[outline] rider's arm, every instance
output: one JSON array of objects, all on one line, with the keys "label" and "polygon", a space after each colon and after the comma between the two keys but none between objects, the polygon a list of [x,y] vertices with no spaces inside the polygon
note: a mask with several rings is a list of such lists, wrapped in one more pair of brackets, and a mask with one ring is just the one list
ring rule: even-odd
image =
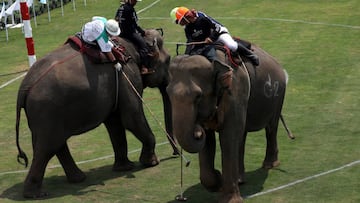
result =
[{"label": "rider's arm", "polygon": [[112,62],[116,62],[117,59],[115,57],[111,51],[109,52],[104,52],[109,60]]}]

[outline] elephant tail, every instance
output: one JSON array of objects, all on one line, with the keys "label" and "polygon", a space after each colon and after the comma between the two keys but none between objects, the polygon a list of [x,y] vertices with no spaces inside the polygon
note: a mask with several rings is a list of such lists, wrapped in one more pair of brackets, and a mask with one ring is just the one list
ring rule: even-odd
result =
[{"label": "elephant tail", "polygon": [[287,126],[284,119],[282,114],[280,114],[280,118],[282,123],[284,127],[287,132],[289,138],[291,139],[295,139],[295,137],[292,133],[291,131]]},{"label": "elephant tail", "polygon": [[285,80],[287,86],[289,80],[289,76],[286,70],[284,68],[283,70],[285,75]]},{"label": "elephant tail", "polygon": [[19,141],[19,130],[21,114],[21,108],[24,108],[24,106],[26,95],[24,91],[19,90],[17,102],[16,111],[16,143],[18,150],[17,160],[18,162],[26,167],[28,166],[28,160],[27,156],[23,150],[21,149]]},{"label": "elephant tail", "polygon": [[[287,132],[289,138],[291,139],[295,139],[295,137],[287,126],[284,119],[282,114],[280,112],[280,118],[282,123],[284,127]],[[285,76],[285,80],[287,86],[289,79],[289,75],[285,69],[283,69]]]}]

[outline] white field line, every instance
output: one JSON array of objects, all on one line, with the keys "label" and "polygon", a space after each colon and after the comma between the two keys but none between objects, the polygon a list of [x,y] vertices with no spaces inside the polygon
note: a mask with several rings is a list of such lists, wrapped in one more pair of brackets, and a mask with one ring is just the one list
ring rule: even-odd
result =
[{"label": "white field line", "polygon": [[300,20],[287,19],[271,18],[258,18],[234,17],[219,17],[215,19],[231,19],[229,20],[236,19],[248,20],[265,21],[275,21],[284,22],[295,23],[299,23],[315,25],[320,25],[337,27],[341,27],[353,29],[360,29],[360,26],[350,25],[343,24],[339,24],[320,22],[315,22]]},{"label": "white field line", "polygon": [[19,79],[23,77],[28,73],[27,72],[23,73],[23,74],[12,79],[1,85],[0,88],[1,89],[9,85]]},{"label": "white field line", "polygon": [[[108,159],[114,157],[114,155],[105,155],[107,156],[100,157],[93,159],[87,160],[76,162],[77,165],[93,162],[97,161],[102,160]],[[27,170],[17,170],[19,171],[14,171],[2,172],[1,171],[0,176],[4,175],[13,174],[25,173],[29,171]],[[51,169],[63,167],[60,165],[51,165],[53,166],[48,166],[47,169]],[[141,149],[137,149],[130,151],[129,154],[135,153],[141,151]],[[169,143],[170,142],[166,141],[158,144],[155,145],[157,146],[161,146]]]},{"label": "white field line", "polygon": [[302,183],[309,180],[317,178],[321,176],[322,176],[339,171],[356,165],[359,164],[360,164],[360,160],[356,160],[358,161],[355,161],[337,168],[327,171],[311,176],[301,179],[295,181],[278,187],[261,192],[253,194],[253,195],[246,196],[245,199],[248,199],[263,195],[277,191],[293,186],[297,184]]},{"label": "white field line", "polygon": [[[216,19],[235,20],[244,20],[263,21],[275,21],[293,23],[298,23],[314,25],[320,25],[336,27],[342,27],[352,29],[360,29],[360,26],[355,25],[339,24],[330,23],[322,22],[316,22],[301,20],[287,19],[273,18],[269,18],[243,17],[213,17]],[[170,21],[170,18],[166,17],[142,17],[139,19],[154,20],[164,20],[169,19]]]},{"label": "white field line", "polygon": [[[346,164],[337,168],[326,171],[321,173],[306,177],[284,185],[271,189],[262,192],[256,193],[245,197],[243,198],[248,199],[264,195],[270,193],[278,191],[307,181],[326,175],[354,166],[358,164],[360,164],[360,160],[359,160]],[[114,157],[113,155],[109,155],[101,157],[100,157],[93,159],[76,162],[77,165],[103,160]],[[0,173],[0,176],[5,175],[14,174],[25,173],[29,171],[27,170],[20,170],[16,171],[12,171],[4,172]],[[60,165],[53,165],[46,168],[50,169],[59,168],[62,166]],[[130,151],[129,154],[130,154],[141,151],[141,149],[137,149]],[[155,146],[160,146],[170,143],[166,141],[158,144]]]},{"label": "white field line", "polygon": [[[336,24],[321,22],[315,22],[300,20],[285,19],[271,18],[256,18],[236,17],[216,17],[216,19],[221,19],[240,20],[248,20],[267,21],[277,21],[281,22],[298,23],[308,24],[317,25],[332,26],[337,27],[341,27],[353,29],[360,29],[360,26],[356,26],[343,24]],[[7,82],[0,86],[0,90],[1,89],[5,87],[20,78],[24,76],[25,75],[21,75]],[[159,2],[161,0],[157,0],[146,7],[138,11],[138,13],[141,13],[152,7]],[[166,17],[143,17],[139,19],[157,20],[155,19],[159,20],[170,19]],[[176,44],[179,42],[165,42],[165,44]]]},{"label": "white field line", "polygon": [[139,14],[143,12],[144,11],[148,10],[149,9],[159,2],[160,2],[160,0],[156,0],[158,1],[155,1],[146,7],[142,9],[137,12]]}]

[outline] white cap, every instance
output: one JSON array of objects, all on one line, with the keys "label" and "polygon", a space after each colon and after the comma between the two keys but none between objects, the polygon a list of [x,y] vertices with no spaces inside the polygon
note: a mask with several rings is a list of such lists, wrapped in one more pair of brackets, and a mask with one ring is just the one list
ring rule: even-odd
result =
[{"label": "white cap", "polygon": [[106,30],[110,35],[114,36],[118,36],[120,34],[120,30],[118,22],[113,19],[109,19],[106,23],[105,26]]}]

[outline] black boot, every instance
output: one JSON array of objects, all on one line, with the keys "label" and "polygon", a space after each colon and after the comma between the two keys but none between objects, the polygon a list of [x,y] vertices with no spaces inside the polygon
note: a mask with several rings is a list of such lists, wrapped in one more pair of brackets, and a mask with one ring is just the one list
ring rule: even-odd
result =
[{"label": "black boot", "polygon": [[141,74],[146,75],[146,74],[150,74],[155,72],[151,67],[150,65],[151,57],[148,53],[148,51],[146,50],[141,50],[139,51],[141,63],[142,64],[140,70]]},{"label": "black boot", "polygon": [[259,64],[259,57],[254,53],[250,50],[248,49],[240,43],[238,43],[238,48],[237,50],[240,55],[244,55],[246,57],[251,61],[253,65],[258,66]]}]

